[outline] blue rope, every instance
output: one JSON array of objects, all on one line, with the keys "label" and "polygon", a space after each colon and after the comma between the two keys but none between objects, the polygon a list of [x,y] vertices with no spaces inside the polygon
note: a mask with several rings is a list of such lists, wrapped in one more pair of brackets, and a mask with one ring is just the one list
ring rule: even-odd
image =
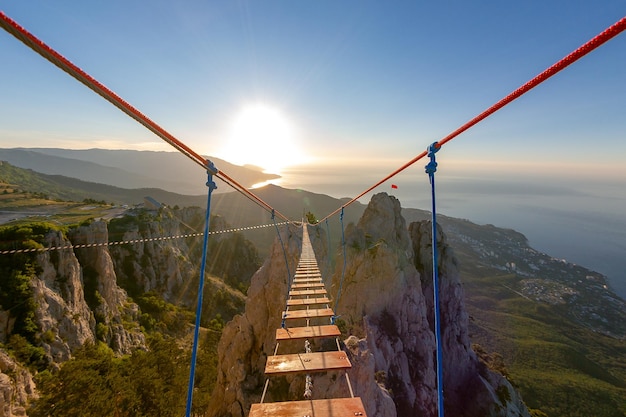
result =
[{"label": "blue rope", "polygon": [[206,184],[208,188],[207,205],[205,219],[204,240],[199,282],[198,296],[192,354],[189,383],[187,396],[186,417],[190,417],[191,413],[195,374],[199,334],[203,300],[203,290],[204,284],[209,232],[211,196],[213,191],[218,187],[213,180],[213,174],[219,172],[212,162],[207,160],[207,172],[208,178]]},{"label": "blue rope", "polygon": [[325,220],[326,225],[327,237],[328,241],[327,258],[326,272],[325,277],[327,277],[330,275],[331,259],[330,253],[331,249],[331,241],[329,228],[328,219]]},{"label": "blue rope", "polygon": [[[287,271],[288,279],[288,287],[286,299],[287,301],[289,297],[289,293],[291,290],[291,277],[288,260],[282,238],[275,219],[275,213],[272,209],[272,218],[283,252]],[[281,324],[281,328],[285,328],[286,312],[282,318]],[[285,309],[285,313],[287,310],[287,302],[286,300]]]},{"label": "blue rope", "polygon": [[434,174],[437,169],[437,163],[435,159],[435,153],[439,150],[438,143],[436,141],[428,147],[428,155],[431,161],[426,165],[425,170],[429,177],[431,186],[432,206],[432,246],[433,268],[433,283],[434,303],[435,315],[434,313],[435,330],[436,352],[437,374],[438,408],[438,417],[444,417],[443,378],[443,367],[442,352],[441,333],[440,312],[439,281],[437,261],[436,215],[435,192],[435,179]]},{"label": "blue rope", "polygon": [[344,213],[344,209],[342,206],[340,217],[340,221],[342,233],[343,262],[342,274],[341,276],[340,285],[337,296],[334,309],[333,308],[334,314],[331,318],[331,324],[335,324],[335,320],[340,316],[336,314],[339,300],[341,295],[342,287],[345,275],[346,265],[346,247],[345,249],[346,244],[345,239],[343,219]]}]

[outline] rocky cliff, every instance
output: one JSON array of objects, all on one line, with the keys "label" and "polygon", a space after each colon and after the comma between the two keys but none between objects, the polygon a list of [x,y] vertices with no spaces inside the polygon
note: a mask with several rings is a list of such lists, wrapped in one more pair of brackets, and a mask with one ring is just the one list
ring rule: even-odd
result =
[{"label": "rocky cliff", "polygon": [[[342,321],[344,345],[353,365],[349,375],[356,395],[361,397],[369,416],[436,415],[435,350],[431,296],[432,288],[428,261],[431,251],[429,223],[416,223],[407,227],[401,215],[399,201],[383,193],[374,196],[359,222],[346,228],[347,253],[345,277],[341,283],[343,263],[339,262],[330,281],[334,299],[339,299],[336,310]],[[280,245],[276,242],[272,249],[272,255],[254,277],[248,295],[245,313],[236,317],[225,329],[219,346],[219,377],[209,410],[211,416],[244,416],[252,403],[259,400],[265,378],[263,373],[266,357],[273,353],[275,329],[280,326],[280,312],[283,308],[287,287],[287,273]],[[462,292],[456,259],[439,230],[438,244],[440,253],[439,267],[441,282],[445,404],[447,415],[464,416],[530,416],[516,391],[504,377],[489,370],[481,363],[471,349],[467,326],[468,316],[463,307]],[[265,401],[297,399],[301,392],[302,380],[284,377],[270,385]],[[346,386],[335,375],[315,376],[314,398],[348,396]],[[298,257],[302,234],[299,230],[291,229],[283,235],[292,272]],[[321,229],[309,233],[317,251],[326,242]],[[318,253],[318,262],[326,262]]]},{"label": "rocky cliff", "polygon": [[[43,349],[45,357],[36,365],[41,368],[42,362],[53,368],[70,359],[73,351],[85,344],[99,339],[107,343],[118,353],[126,353],[136,348],[145,348],[145,339],[136,322],[138,311],[137,305],[129,301],[125,291],[118,286],[112,260],[106,246],[98,246],[89,248],[56,250],[37,253],[34,257],[34,274],[30,278],[31,299],[27,301],[33,308],[33,324],[37,330],[31,341],[36,340],[37,348],[24,349]],[[1,416],[24,415],[27,404],[38,396],[29,370],[19,365],[4,352],[0,351],[0,389],[5,397]],[[64,247],[107,242],[107,225],[103,222],[95,222],[72,231],[69,238],[60,231],[51,231],[44,238],[44,244],[49,247]],[[12,341],[13,346],[11,322],[16,322],[10,311],[3,311],[6,322],[3,342]]]},{"label": "rocky cliff", "polygon": [[0,349],[0,416],[5,417],[21,417],[27,415],[25,406],[32,400],[37,398],[35,386],[29,371],[19,364],[12,358]]},{"label": "rocky cliff", "polygon": [[[11,231],[13,243],[27,241],[31,244],[64,249],[27,253],[19,256],[2,258],[2,274],[12,277],[2,277],[0,316],[0,342],[5,343],[11,356],[0,350],[0,417],[24,414],[30,401],[38,397],[30,371],[59,368],[79,348],[90,342],[102,341],[119,355],[147,349],[145,335],[140,323],[159,323],[159,330],[184,335],[188,333],[190,321],[183,307],[195,307],[203,237],[187,238],[170,238],[203,230],[204,215],[201,209],[189,208],[162,212],[132,211],[128,216],[110,221],[91,221],[63,232],[44,224],[18,226]],[[208,323],[218,315],[227,320],[243,309],[245,297],[241,290],[259,264],[256,249],[238,233],[211,234],[204,302],[203,323]],[[164,325],[160,320],[144,321],[146,315],[133,300],[141,301],[146,294],[151,301],[162,298],[183,308]],[[221,217],[213,217],[212,230],[226,230],[230,228]],[[111,241],[127,243],[107,245]],[[19,362],[27,364],[30,369],[20,366]],[[20,298],[11,297],[15,292]]]}]

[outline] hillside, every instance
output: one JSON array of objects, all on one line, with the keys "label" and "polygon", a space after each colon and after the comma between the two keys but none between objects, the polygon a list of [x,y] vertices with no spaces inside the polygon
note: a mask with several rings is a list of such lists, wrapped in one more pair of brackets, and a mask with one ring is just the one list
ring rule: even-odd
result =
[{"label": "hillside", "polygon": [[[610,288],[602,275],[532,249],[524,236],[513,230],[475,224],[465,220],[440,216],[439,220],[460,262],[461,279],[464,287],[466,307],[469,313],[472,342],[481,346],[475,348],[489,365],[505,371],[531,408],[541,410],[551,416],[626,416],[622,398],[626,397],[626,304]],[[288,190],[273,186],[257,190],[259,196],[292,218],[298,218],[308,211],[323,215],[341,206],[342,201],[327,196],[299,190]],[[223,215],[226,221],[235,227],[271,223],[270,215],[238,193],[216,194],[212,208],[214,213]],[[97,185],[70,179],[54,182],[54,178],[2,164],[0,178],[13,172],[10,182],[19,189],[56,190],[61,195],[80,195],[81,190],[94,189]],[[264,258],[276,233],[272,227],[244,232],[245,236],[259,248],[259,254]],[[327,225],[319,225],[330,232],[331,245],[337,248],[340,241],[341,229],[336,215]],[[344,223],[355,222],[364,211],[363,204],[355,204],[346,209]],[[428,218],[428,212],[405,208],[402,212],[408,223]],[[203,206],[205,197],[181,197],[177,202],[192,201],[199,206]],[[81,184],[81,188],[65,188],[66,183]],[[109,202],[112,195],[105,192],[100,196]],[[177,196],[163,192],[165,198]],[[103,187],[103,191],[118,189]],[[133,190],[143,196],[143,191]]]},{"label": "hillside", "polygon": [[[205,180],[206,176],[201,167],[192,163],[178,152],[163,152],[95,149],[79,150],[44,148],[14,149],[0,149],[0,161],[5,161],[17,167],[34,170],[43,174],[76,178],[86,181],[130,189],[156,188],[175,193],[189,195],[202,194],[206,192]],[[217,167],[235,177],[241,183],[246,186],[276,178],[277,175],[263,173],[260,168],[249,166],[237,166],[217,158],[210,157]],[[224,187],[216,193],[226,191]]]}]

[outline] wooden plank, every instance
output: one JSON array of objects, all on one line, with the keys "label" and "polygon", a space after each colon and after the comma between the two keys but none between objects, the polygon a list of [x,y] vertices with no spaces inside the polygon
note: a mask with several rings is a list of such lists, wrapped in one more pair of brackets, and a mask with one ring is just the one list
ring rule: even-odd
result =
[{"label": "wooden plank", "polygon": [[324,284],[320,282],[318,283],[295,283],[291,285],[292,290],[293,289],[297,289],[312,288],[310,289],[319,288],[324,288]]},{"label": "wooden plank", "polygon": [[333,337],[337,337],[342,334],[336,325],[323,325],[321,326],[312,326],[288,328],[280,328],[276,330],[276,341],[290,340],[294,340],[314,338]]},{"label": "wooden plank", "polygon": [[367,417],[361,400],[358,396],[354,398],[342,398],[284,402],[253,404],[248,417],[263,417],[267,416],[278,417],[301,417],[305,416],[318,417]]},{"label": "wooden plank", "polygon": [[330,370],[338,370],[351,368],[351,364],[347,357],[346,353],[342,351],[327,351],[322,352],[291,354],[270,356],[267,359],[265,370],[265,375],[281,375],[291,373],[301,373],[320,372]]},{"label": "wooden plank", "polygon": [[292,299],[287,300],[287,306],[302,306],[320,304],[325,304],[330,303],[330,300],[326,297],[318,297],[314,298]]},{"label": "wooden plank", "polygon": [[313,289],[311,290],[293,290],[289,292],[290,297],[291,296],[303,296],[322,295],[326,295],[327,293],[325,289]]},{"label": "wooden plank", "polygon": [[319,278],[314,278],[310,279],[296,279],[292,282],[295,284],[310,283],[322,283],[321,279]]},{"label": "wooden plank", "polygon": [[321,309],[317,309],[295,310],[290,310],[283,312],[283,319],[303,319],[321,317],[332,317],[334,314],[333,310],[329,308],[325,308]]}]

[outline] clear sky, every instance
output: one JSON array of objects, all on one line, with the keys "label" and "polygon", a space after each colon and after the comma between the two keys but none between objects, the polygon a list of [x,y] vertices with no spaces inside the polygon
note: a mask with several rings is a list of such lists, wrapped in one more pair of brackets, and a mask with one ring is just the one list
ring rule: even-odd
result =
[{"label": "clear sky", "polygon": [[[624,16],[626,4],[623,0],[575,1],[338,1],[163,1],[113,0],[105,2],[67,1],[1,1],[1,10],[200,153],[268,167],[303,161],[305,155],[343,164],[348,157],[352,162],[372,163],[389,173],[453,130]],[[533,170],[551,170],[626,177],[626,34],[622,34],[454,141],[442,153],[459,168],[466,165],[503,170],[531,166]],[[168,145],[3,31],[0,35],[2,62],[0,66],[0,142],[2,147],[122,148],[170,151]],[[295,155],[289,158],[282,156],[288,149]]]},{"label": "clear sky", "polygon": [[[626,0],[292,1],[122,0],[0,1],[2,11],[143,112],[197,152],[241,164],[250,163],[276,170],[289,179],[284,185],[350,198],[409,160],[626,15]],[[626,259],[626,49],[626,33],[620,35],[448,144],[438,155],[443,213],[514,228],[527,234],[535,247],[595,268],[622,282],[622,295],[626,296]],[[174,150],[147,130],[2,30],[0,36],[0,147],[39,147]],[[401,200],[410,207],[429,208],[422,162],[410,174],[396,179]],[[421,175],[422,188],[414,189],[415,175]],[[310,164],[285,170],[285,164]]]}]

